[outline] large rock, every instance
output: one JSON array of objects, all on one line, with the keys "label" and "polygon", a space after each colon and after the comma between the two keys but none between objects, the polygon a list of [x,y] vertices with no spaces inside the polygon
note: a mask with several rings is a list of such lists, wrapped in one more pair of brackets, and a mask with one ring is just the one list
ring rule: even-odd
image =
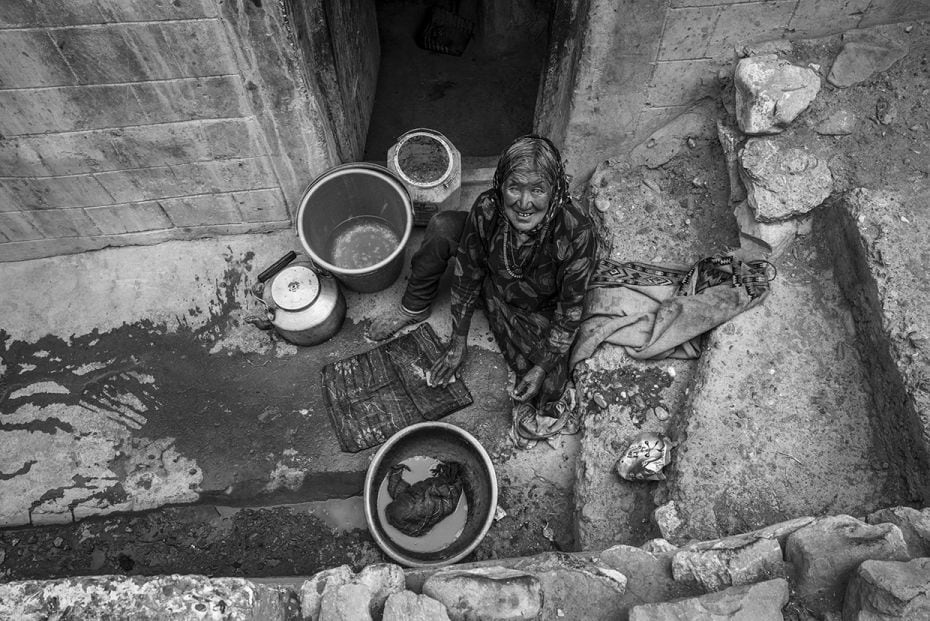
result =
[{"label": "large rock", "polygon": [[893,507],[879,510],[868,515],[866,521],[870,524],[890,523],[899,527],[901,531],[908,548],[908,552],[912,558],[925,557],[930,557],[930,509],[919,510],[908,507]]},{"label": "large rock", "polygon": [[[402,568],[396,565],[380,563],[367,566],[356,575],[348,565],[322,571],[316,574],[302,584],[300,591],[301,610],[305,619],[316,621],[320,618],[321,607],[325,593],[334,588],[351,584],[361,584],[367,588],[370,614],[375,617],[379,617],[389,594],[405,591],[405,576]],[[355,590],[350,592],[358,594]]]},{"label": "large rock", "polygon": [[790,219],[777,222],[760,222],[756,220],[754,214],[747,201],[742,201],[734,207],[733,212],[740,231],[740,247],[751,256],[766,255],[770,257],[778,257],[788,248],[798,233],[799,223],[798,219]]},{"label": "large rock", "polygon": [[783,621],[781,609],[788,603],[788,583],[780,578],[750,585],[732,587],[720,592],[677,601],[642,605],[634,607],[630,612],[629,621],[691,621],[699,619],[712,619],[716,621]]},{"label": "large rock", "polygon": [[904,562],[868,560],[862,563],[857,570],[847,589],[843,612],[843,621],[861,621],[901,619],[906,620],[930,619],[930,557]]},{"label": "large rock", "polygon": [[703,590],[697,584],[678,582],[672,577],[671,564],[672,553],[650,553],[642,549],[620,544],[603,551],[598,559],[628,576],[626,592],[624,599],[624,612],[635,605],[665,601],[702,594]]},{"label": "large rock", "polygon": [[740,174],[747,191],[747,198],[758,222],[775,222],[806,214],[822,203],[833,191],[832,173],[826,163],[805,149],[784,147],[775,140],[766,138],[755,138],[747,141],[740,153]]},{"label": "large rock", "polygon": [[[704,593],[698,586],[675,582],[671,572],[671,554],[662,552],[650,553],[639,548],[625,545],[617,545],[597,553],[561,553],[549,552],[533,556],[481,562],[456,566],[458,570],[505,566],[534,576],[539,579],[544,597],[541,619],[582,619],[586,621],[614,621],[627,618],[629,609],[637,605],[700,595]],[[428,578],[445,569],[419,568],[406,571],[408,589],[419,593]]]},{"label": "large rock", "polygon": [[790,566],[794,578],[796,595],[802,603],[815,612],[822,613],[840,608],[847,584],[858,565],[867,560],[908,560],[907,548],[900,530],[892,524],[869,525],[848,515],[837,515],[823,518],[791,534],[788,538],[785,551],[785,557]]},{"label": "large rock", "polygon": [[381,615],[386,601],[391,594],[403,592],[405,588],[405,575],[403,570],[399,565],[384,563],[368,565],[356,576],[354,582],[367,586],[372,594],[370,604],[371,614],[376,618]]},{"label": "large rock", "polygon": [[68,618],[87,621],[119,619],[148,620],[167,620],[209,619],[266,621],[300,619],[299,603],[295,594],[286,588],[254,583],[240,578],[211,578],[193,575],[170,575],[153,577],[103,576],[40,581],[30,580],[0,584],[0,619],[13,619],[25,621]]},{"label": "large rock", "polygon": [[449,617],[444,606],[438,601],[425,595],[416,594],[410,591],[406,591],[399,593],[394,593],[387,598],[383,614],[382,621],[449,621]]},{"label": "large rock", "polygon": [[343,565],[338,567],[320,571],[302,584],[299,592],[302,616],[311,621],[319,621],[320,609],[324,592],[329,585],[337,586],[350,583],[355,574],[349,565]]},{"label": "large rock", "polygon": [[842,88],[848,87],[868,79],[871,75],[884,71],[906,55],[908,51],[906,44],[892,34],[893,30],[883,27],[873,29],[848,31],[843,35],[844,45],[834,62],[827,77],[828,81],[835,86]]},{"label": "large rock", "polygon": [[672,571],[675,580],[700,585],[704,591],[718,591],[727,587],[749,584],[765,579],[784,576],[784,568],[781,546],[775,538],[760,538],[750,535],[738,535],[727,538],[690,544],[684,547],[674,554],[672,561]]},{"label": "large rock", "polygon": [[432,575],[423,585],[424,594],[444,604],[452,621],[470,621],[476,619],[484,621],[520,621],[537,619],[542,611],[544,597],[539,579],[531,574],[502,567],[488,567],[465,570],[443,570]]},{"label": "large rock", "polygon": [[339,585],[330,585],[323,594],[321,604],[319,617],[320,621],[372,621],[373,618],[370,611],[372,596],[371,590],[366,585],[354,583]]},{"label": "large rock", "polygon": [[810,105],[820,91],[820,77],[813,69],[794,65],[774,54],[743,58],[736,66],[734,78],[737,119],[741,130],[748,134],[768,134],[779,133]]}]

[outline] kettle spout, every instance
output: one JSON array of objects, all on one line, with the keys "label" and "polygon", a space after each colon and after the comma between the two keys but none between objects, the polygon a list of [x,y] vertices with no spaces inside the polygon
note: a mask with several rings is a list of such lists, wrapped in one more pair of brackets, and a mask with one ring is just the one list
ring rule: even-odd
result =
[{"label": "kettle spout", "polygon": [[261,330],[270,330],[273,326],[272,322],[267,318],[256,316],[249,316],[244,319],[244,321],[253,325],[257,328]]}]

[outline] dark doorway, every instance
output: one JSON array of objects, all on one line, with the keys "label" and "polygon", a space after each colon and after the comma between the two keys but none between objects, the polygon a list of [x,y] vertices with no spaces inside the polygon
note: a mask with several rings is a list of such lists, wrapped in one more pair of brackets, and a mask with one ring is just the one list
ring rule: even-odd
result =
[{"label": "dark doorway", "polygon": [[[537,92],[548,49],[548,32],[554,0],[516,0],[505,2],[490,0],[375,0],[381,51],[379,72],[364,158],[369,161],[384,161],[388,150],[404,132],[416,128],[434,129],[446,135],[464,156],[497,156],[515,137],[532,131]],[[461,56],[423,49],[417,43],[417,34],[434,5],[450,11],[474,24],[474,34]]]}]

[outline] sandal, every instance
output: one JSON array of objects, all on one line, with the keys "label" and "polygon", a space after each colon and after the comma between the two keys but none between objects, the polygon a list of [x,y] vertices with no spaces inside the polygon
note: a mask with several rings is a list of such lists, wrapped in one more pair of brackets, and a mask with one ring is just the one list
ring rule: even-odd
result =
[{"label": "sandal", "polygon": [[415,313],[410,312],[402,306],[394,312],[386,314],[373,319],[366,332],[366,337],[374,341],[380,341],[389,338],[405,327],[425,320],[429,317],[431,312],[430,307]]}]

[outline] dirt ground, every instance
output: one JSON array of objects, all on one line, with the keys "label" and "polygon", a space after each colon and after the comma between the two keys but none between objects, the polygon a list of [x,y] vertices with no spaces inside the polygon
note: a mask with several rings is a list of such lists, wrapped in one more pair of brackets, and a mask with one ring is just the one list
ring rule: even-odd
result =
[{"label": "dirt ground", "polygon": [[[0,579],[48,578],[71,575],[192,573],[231,576],[305,575],[346,562],[358,568],[383,557],[364,528],[341,530],[321,517],[320,512],[297,506],[231,509],[211,506],[176,507],[143,514],[86,519],[76,525],[0,530]],[[930,92],[930,23],[914,24],[905,35],[911,52],[887,71],[846,89],[836,89],[825,82],[814,104],[796,120],[782,138],[828,157],[838,192],[856,186],[892,187],[926,183],[930,174],[930,107],[927,103]],[[511,507],[510,515],[499,522],[469,560],[526,555],[549,550],[573,550],[571,495],[545,482],[525,488],[515,488],[501,480],[502,506]],[[720,147],[712,140],[683,152],[649,174],[663,178],[662,187],[675,187],[697,198],[683,208],[687,217],[706,224],[709,237],[722,234],[716,227],[721,206],[714,203],[727,193],[727,179]],[[809,42],[795,42],[790,58],[798,64],[817,63],[825,76],[842,43],[839,37]],[[857,122],[853,134],[839,137],[818,135],[813,129],[822,118],[840,107],[850,111]],[[804,246],[800,245],[780,262],[781,269],[802,270]],[[641,536],[655,536],[653,525],[644,525]],[[507,448],[502,444],[496,447],[498,459]],[[547,524],[556,535],[547,538]],[[251,396],[266,405],[264,396]]]}]

